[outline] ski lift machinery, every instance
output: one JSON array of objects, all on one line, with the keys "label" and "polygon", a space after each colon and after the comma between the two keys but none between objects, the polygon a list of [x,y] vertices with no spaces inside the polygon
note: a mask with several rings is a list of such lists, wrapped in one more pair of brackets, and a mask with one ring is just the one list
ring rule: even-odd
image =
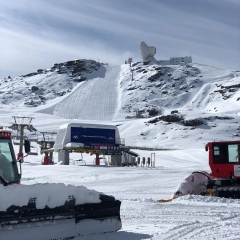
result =
[{"label": "ski lift machinery", "polygon": [[40,132],[42,135],[42,139],[40,140],[38,140],[38,142],[41,146],[41,154],[44,153],[44,156],[42,161],[43,165],[54,164],[53,157],[53,152],[48,150],[51,149],[52,149],[55,142],[55,138],[54,135],[58,134],[55,132]]},{"label": "ski lift machinery", "polygon": [[38,155],[38,148],[35,146],[30,146],[30,150],[29,155]]},{"label": "ski lift machinery", "polygon": [[86,163],[83,157],[83,155],[81,151],[81,158],[74,160],[76,159],[72,159],[73,164],[76,165],[86,165]]},{"label": "ski lift machinery", "polygon": [[116,125],[95,124],[91,123],[75,123],[71,122],[63,125],[59,127],[57,134],[55,143],[53,147],[54,151],[60,153],[61,158],[67,166],[69,163],[69,152],[88,153],[97,155],[94,161],[94,165],[100,165],[100,159],[102,159],[107,166],[108,163],[105,158],[100,158],[100,155],[107,155],[112,157],[111,161],[118,159],[116,164],[120,166],[121,156],[123,151],[132,155],[132,151],[130,151],[130,147],[126,146],[124,142],[120,137],[119,131]]}]

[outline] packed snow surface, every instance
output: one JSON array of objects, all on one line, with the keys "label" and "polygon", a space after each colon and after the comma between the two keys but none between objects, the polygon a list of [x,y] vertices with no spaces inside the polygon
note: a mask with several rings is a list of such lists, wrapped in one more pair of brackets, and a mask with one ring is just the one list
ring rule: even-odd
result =
[{"label": "packed snow surface", "polygon": [[[79,161],[73,161],[83,157],[75,152],[70,154],[71,162],[70,166],[58,165],[45,166],[41,164],[44,155],[28,156],[22,165],[23,174],[21,183],[26,186],[51,183],[81,186],[111,195],[122,201],[121,210],[122,228],[119,232],[81,237],[76,237],[75,240],[121,240],[125,239],[138,240],[142,239],[165,240],[192,239],[196,240],[209,239],[240,239],[239,223],[240,219],[240,200],[224,199],[214,197],[193,195],[182,196],[168,203],[158,203],[157,199],[169,199],[172,195],[181,181],[195,171],[202,170],[210,173],[208,162],[208,153],[204,151],[204,146],[208,141],[239,140],[240,132],[239,124],[240,112],[240,71],[224,70],[199,64],[194,64],[170,66],[163,66],[156,64],[144,65],[140,63],[134,63],[131,68],[127,64],[120,67],[97,63],[93,61],[70,62],[56,65],[50,69],[13,79],[2,79],[0,87],[0,107],[1,113],[0,118],[2,126],[10,126],[13,122],[12,116],[25,116],[34,117],[32,124],[39,131],[57,132],[60,125],[74,121],[118,125],[121,138],[125,138],[125,144],[129,146],[146,148],[146,150],[132,149],[140,154],[140,157],[156,157],[156,168],[138,167],[114,167],[106,166],[102,161],[100,166],[93,166],[94,156],[83,154],[86,165]],[[54,152],[54,161],[58,164],[58,155]],[[31,144],[39,149],[38,144]],[[19,146],[14,146],[17,153]]]},{"label": "packed snow surface", "polygon": [[[153,151],[133,150],[138,152],[141,157],[150,157],[151,153],[155,153],[156,163],[156,168],[138,167],[116,167],[106,166],[102,161],[100,166],[93,165],[94,156],[87,154],[82,155],[87,165],[84,165],[80,162],[71,160],[71,165],[67,166],[62,165],[46,166],[41,165],[42,155],[26,157],[23,166],[23,173],[22,184],[26,185],[30,185],[38,183],[63,183],[77,186],[82,185],[89,189],[93,189],[115,197],[122,201],[121,212],[122,228],[119,232],[80,237],[75,238],[75,240],[90,239],[96,240],[115,239],[119,240],[128,239],[134,239],[138,240],[143,239],[155,240],[170,239],[239,239],[240,204],[240,200],[227,199],[223,199],[215,197],[191,195],[180,197],[168,203],[160,203],[156,201],[159,199],[168,199],[172,196],[181,180],[191,173],[196,170],[204,170],[209,172],[207,151],[201,149],[184,149],[186,150]],[[77,160],[81,158],[80,154],[72,153],[69,158]],[[57,161],[57,154],[54,154],[55,161]]]}]

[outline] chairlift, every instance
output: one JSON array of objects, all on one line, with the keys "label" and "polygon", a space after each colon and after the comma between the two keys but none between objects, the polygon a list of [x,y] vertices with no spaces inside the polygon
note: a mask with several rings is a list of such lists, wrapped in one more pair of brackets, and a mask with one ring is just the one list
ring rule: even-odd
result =
[{"label": "chairlift", "polygon": [[19,139],[13,139],[13,144],[16,145],[24,145],[22,144],[21,144]]},{"label": "chairlift", "polygon": [[[24,145],[24,144],[23,140],[21,144],[21,137],[22,136],[16,135],[14,136],[13,136],[12,140],[14,145]],[[23,139],[24,139],[24,135],[22,138]]]},{"label": "chairlift", "polygon": [[81,152],[81,158],[77,160],[72,160],[76,163],[77,161],[77,163],[86,165],[86,163],[84,159],[83,160],[83,156]]},{"label": "chairlift", "polygon": [[109,163],[106,157],[104,155],[103,157],[99,157],[100,160],[103,160],[104,163],[107,167],[109,164]]},{"label": "chairlift", "polygon": [[12,136],[11,134],[13,144],[16,145],[21,145],[20,141],[21,143],[21,137],[18,130],[17,131],[13,131]]},{"label": "chairlift", "polygon": [[38,155],[38,148],[34,146],[31,146],[31,148],[29,154],[30,155]]},{"label": "chairlift", "polygon": [[38,136],[36,132],[32,134],[30,134],[29,133],[28,138],[31,142],[35,141],[33,142],[38,142]]}]

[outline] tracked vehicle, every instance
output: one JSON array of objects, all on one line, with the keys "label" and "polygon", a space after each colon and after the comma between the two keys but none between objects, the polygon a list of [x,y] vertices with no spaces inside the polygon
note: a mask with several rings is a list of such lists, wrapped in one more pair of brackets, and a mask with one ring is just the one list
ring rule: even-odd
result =
[{"label": "tracked vehicle", "polygon": [[[21,177],[21,164],[24,158],[16,159],[11,139],[11,132],[6,130],[0,129],[0,221],[0,240],[22,239],[27,240],[70,239],[76,236],[118,231],[121,227],[120,208],[121,202],[113,197],[86,188],[82,186],[75,186],[60,184],[48,184],[20,185]],[[30,152],[30,144],[26,139],[24,144],[26,153]]]},{"label": "tracked vehicle", "polygon": [[207,190],[212,191],[212,195],[221,197],[230,198],[240,198],[240,141],[224,141],[222,142],[210,142],[206,145],[206,149],[209,153],[209,165],[211,169],[211,179],[209,179],[207,186]]},{"label": "tracked vehicle", "polygon": [[196,171],[192,173],[186,177],[180,182],[175,191],[173,195],[170,199],[162,199],[157,202],[168,202],[178,197],[190,194],[199,195],[208,195],[227,198],[240,199],[240,141],[223,141],[221,142],[210,142],[205,146],[205,150],[208,151],[209,165],[212,173],[208,173],[204,171]]}]

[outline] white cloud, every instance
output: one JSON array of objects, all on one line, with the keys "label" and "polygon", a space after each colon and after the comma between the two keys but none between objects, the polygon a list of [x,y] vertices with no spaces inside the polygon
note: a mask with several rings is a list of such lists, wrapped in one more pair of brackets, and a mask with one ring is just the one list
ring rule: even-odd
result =
[{"label": "white cloud", "polygon": [[[101,0],[78,1],[74,0],[68,1],[56,0],[48,1],[16,1],[11,0],[0,3],[0,16],[1,20],[0,35],[0,78],[10,75],[18,75],[41,68],[49,67],[56,62],[66,61],[75,58],[101,59],[105,62],[120,64],[130,55],[136,60],[141,60],[138,51],[140,42],[144,40],[147,44],[157,46],[157,59],[165,59],[172,56],[188,55],[192,55],[194,62],[205,61],[200,63],[212,65],[216,64],[220,67],[237,69],[240,65],[240,48],[239,44],[240,36],[237,23],[240,21],[240,17],[237,17],[236,2],[232,1],[226,5],[223,0],[220,0],[218,5],[214,6],[207,1],[198,2],[196,6],[189,0],[185,0],[180,3],[176,1],[151,1],[133,0],[129,2]],[[215,13],[211,14],[212,7],[216,7]]]}]

